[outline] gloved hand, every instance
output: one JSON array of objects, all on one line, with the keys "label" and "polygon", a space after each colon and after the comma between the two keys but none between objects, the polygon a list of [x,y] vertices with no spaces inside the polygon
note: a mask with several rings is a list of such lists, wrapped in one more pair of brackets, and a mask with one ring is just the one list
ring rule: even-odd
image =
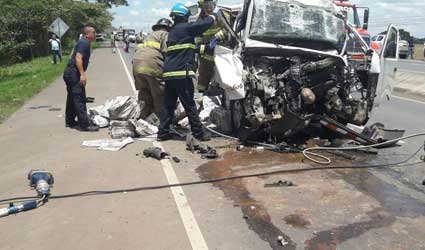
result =
[{"label": "gloved hand", "polygon": [[210,16],[213,17],[213,18],[216,23],[220,9],[217,7],[215,8],[214,9],[211,13]]},{"label": "gloved hand", "polygon": [[212,15],[213,13],[216,17],[219,12],[221,10],[217,7],[216,6],[212,12]]},{"label": "gloved hand", "polygon": [[213,39],[212,37],[209,43],[209,48],[213,50],[216,46],[219,40],[218,38],[214,36]]}]

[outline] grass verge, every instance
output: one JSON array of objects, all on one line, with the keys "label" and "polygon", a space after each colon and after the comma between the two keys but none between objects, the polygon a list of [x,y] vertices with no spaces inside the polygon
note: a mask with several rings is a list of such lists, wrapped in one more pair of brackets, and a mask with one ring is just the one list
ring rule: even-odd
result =
[{"label": "grass verge", "polygon": [[24,102],[42,90],[56,79],[62,74],[69,56],[64,55],[62,62],[55,65],[52,64],[52,56],[46,57],[38,58],[28,62],[0,68],[0,123],[3,121],[24,104]]}]

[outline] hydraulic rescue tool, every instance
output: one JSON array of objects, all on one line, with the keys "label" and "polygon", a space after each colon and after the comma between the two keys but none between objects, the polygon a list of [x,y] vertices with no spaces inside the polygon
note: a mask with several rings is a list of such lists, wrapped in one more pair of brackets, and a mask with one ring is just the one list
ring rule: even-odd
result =
[{"label": "hydraulic rescue tool", "polygon": [[10,203],[8,207],[4,208],[0,208],[0,217],[7,216],[11,214],[15,214],[20,212],[29,210],[34,209],[44,204],[47,200],[50,193],[50,189],[54,182],[53,176],[50,172],[46,171],[36,170],[31,170],[28,174],[29,185],[37,191],[37,195],[41,198],[34,200],[25,201],[20,204],[16,204]]}]

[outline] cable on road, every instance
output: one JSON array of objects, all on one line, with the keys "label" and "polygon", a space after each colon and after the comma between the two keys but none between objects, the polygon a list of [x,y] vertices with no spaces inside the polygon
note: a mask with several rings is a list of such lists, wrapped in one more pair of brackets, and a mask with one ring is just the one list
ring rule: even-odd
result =
[{"label": "cable on road", "polygon": [[[416,133],[391,140],[379,143],[369,145],[349,147],[312,147],[302,150],[302,153],[305,158],[315,163],[319,164],[328,165],[332,162],[330,158],[324,155],[318,153],[310,152],[317,150],[333,151],[348,150],[356,150],[384,146],[393,143],[397,142],[400,140],[410,139],[416,137],[425,136],[425,133]],[[209,131],[219,136],[229,139],[239,141],[238,138],[226,135],[208,127],[206,127]],[[278,150],[279,148],[275,145],[257,142],[248,142],[253,144],[267,147],[271,149]]]},{"label": "cable on road", "polygon": [[[298,168],[287,169],[262,172],[253,174],[237,175],[197,181],[169,184],[150,186],[145,186],[133,188],[110,190],[99,190],[75,193],[49,196],[48,199],[61,199],[87,196],[104,195],[120,193],[126,193],[162,189],[180,186],[190,186],[203,184],[207,184],[238,179],[257,177],[280,174],[289,174],[312,171],[325,170],[350,169],[368,169],[390,167],[394,167],[411,166],[420,164],[424,164],[424,161],[419,161],[410,163],[406,163],[417,155],[425,146],[421,145],[416,152],[405,159],[401,161],[391,163],[375,164],[337,166],[322,166]],[[0,203],[8,202],[30,198],[34,199],[39,197],[19,197],[15,198],[1,199]]]},{"label": "cable on road", "polygon": [[[394,139],[379,143],[368,145],[359,146],[347,147],[312,147],[304,149],[302,152],[305,158],[309,160],[318,164],[322,164],[327,165],[331,163],[331,159],[328,157],[318,153],[311,152],[311,151],[315,151],[324,150],[329,151],[336,150],[334,151],[349,150],[353,150],[366,149],[368,148],[384,146],[390,144],[398,142],[400,140],[404,140],[422,136],[425,136],[425,133],[415,133],[417,134],[413,134]],[[318,159],[322,159],[323,160],[318,160]],[[425,146],[421,146],[421,148],[423,147]]]}]

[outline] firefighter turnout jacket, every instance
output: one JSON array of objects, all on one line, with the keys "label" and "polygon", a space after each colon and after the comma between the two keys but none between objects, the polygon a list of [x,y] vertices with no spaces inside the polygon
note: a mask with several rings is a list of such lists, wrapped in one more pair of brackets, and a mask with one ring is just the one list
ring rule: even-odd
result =
[{"label": "firefighter turnout jacket", "polygon": [[163,30],[156,30],[149,34],[143,43],[142,43],[137,46],[135,54],[133,58],[133,74],[140,74],[140,73],[152,76],[161,77],[165,56],[167,49],[167,43],[168,32]]},{"label": "firefighter turnout jacket", "polygon": [[[228,31],[223,27],[225,27],[223,23],[224,22],[225,22],[224,18],[228,20],[229,22],[230,18],[230,13],[220,9],[219,12],[217,20],[211,27],[199,36],[195,38],[195,42],[198,46],[203,45],[207,45],[213,37],[215,37],[219,40],[219,44],[223,44],[228,38]],[[213,55],[209,55],[205,53],[201,53],[201,58],[210,61],[214,61],[214,59]],[[199,15],[198,19],[201,19],[205,17],[205,13],[202,11]]]},{"label": "firefighter turnout jacket", "polygon": [[170,31],[168,36],[167,47],[168,47],[163,69],[163,79],[181,79],[195,76],[195,71],[197,66],[195,60],[195,54],[196,50],[195,43],[195,37],[199,36],[212,26],[215,22],[215,18],[211,16],[207,16],[202,19],[197,20],[196,22],[190,23],[185,22],[175,24]]}]

